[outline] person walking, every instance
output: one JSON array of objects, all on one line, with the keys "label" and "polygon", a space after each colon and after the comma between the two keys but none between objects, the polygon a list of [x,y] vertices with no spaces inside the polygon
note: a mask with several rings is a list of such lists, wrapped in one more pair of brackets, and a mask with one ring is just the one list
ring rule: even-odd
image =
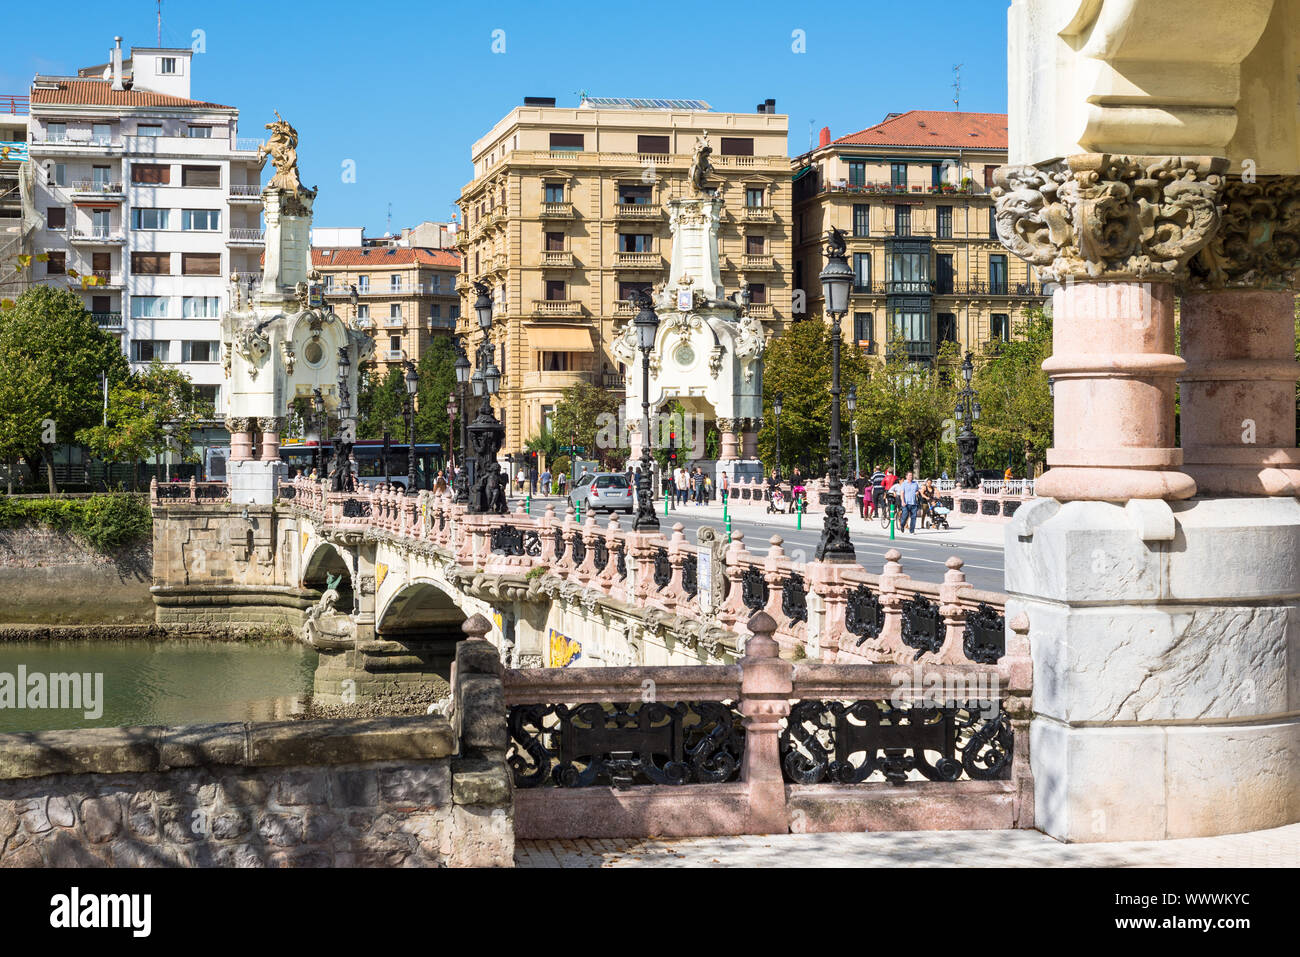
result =
[{"label": "person walking", "polygon": [[565,498],[567,482],[567,472],[562,472],[557,475],[558,493],[560,497]]},{"label": "person walking", "polygon": [[875,519],[884,504],[884,487],[885,473],[881,466],[877,463],[869,479],[870,511],[869,518]]},{"label": "person walking", "polygon": [[899,496],[902,509],[902,514],[899,524],[899,530],[915,534],[920,487],[914,478],[913,473],[909,470],[904,481],[899,484]]},{"label": "person walking", "polygon": [[552,475],[549,467],[545,467],[539,478],[539,483],[542,490],[543,494],[549,496],[551,492]]}]

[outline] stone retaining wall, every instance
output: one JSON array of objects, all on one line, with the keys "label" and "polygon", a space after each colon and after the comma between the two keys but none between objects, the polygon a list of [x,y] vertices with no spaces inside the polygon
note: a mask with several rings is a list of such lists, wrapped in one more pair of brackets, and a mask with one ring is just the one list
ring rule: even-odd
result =
[{"label": "stone retaining wall", "polygon": [[124,728],[0,735],[0,867],[103,866],[512,866],[513,858],[512,784],[504,756],[507,731],[499,662],[478,642],[462,642],[471,660],[460,661],[452,719],[436,716],[211,725],[176,728]]},{"label": "stone retaining wall", "polygon": [[0,620],[0,625],[145,625],[154,623],[154,606],[150,591],[153,561],[152,546],[146,543],[105,554],[92,550],[70,533],[38,525],[0,529]]}]

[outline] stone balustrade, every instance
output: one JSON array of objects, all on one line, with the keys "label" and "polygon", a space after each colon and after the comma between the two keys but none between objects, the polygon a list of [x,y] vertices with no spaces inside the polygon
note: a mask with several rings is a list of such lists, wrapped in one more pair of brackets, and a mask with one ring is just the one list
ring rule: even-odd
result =
[{"label": "stone balustrade", "polygon": [[[959,521],[1005,521],[1011,518],[1020,505],[1033,498],[1033,482],[983,483],[978,489],[939,488],[937,498],[951,510]],[[766,481],[746,480],[732,483],[729,498],[729,509],[746,508],[767,510],[770,493]],[[822,478],[806,481],[806,514],[823,514],[825,509],[825,498],[828,494],[827,484]],[[842,487],[843,505],[850,516],[860,514],[857,489],[846,482]],[[791,485],[786,481],[781,487],[786,504],[791,501]]]},{"label": "stone balustrade", "polygon": [[150,504],[154,505],[170,502],[188,502],[192,504],[203,502],[229,502],[229,486],[224,482],[199,482],[192,476],[188,482],[164,482],[160,484],[155,476],[150,483]]}]

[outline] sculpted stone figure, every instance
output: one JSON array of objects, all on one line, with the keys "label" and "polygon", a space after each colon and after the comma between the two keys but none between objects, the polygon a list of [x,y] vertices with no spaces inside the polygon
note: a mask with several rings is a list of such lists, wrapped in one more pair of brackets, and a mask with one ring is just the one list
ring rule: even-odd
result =
[{"label": "sculpted stone figure", "polygon": [[709,159],[713,150],[707,139],[708,134],[706,130],[694,147],[692,163],[688,175],[693,191],[698,195],[704,194],[708,183],[708,179],[714,168]]},{"label": "sculpted stone figure", "polygon": [[276,121],[264,127],[272,133],[267,143],[259,146],[258,153],[259,160],[266,155],[270,156],[276,172],[269,184],[269,188],[278,189],[297,195],[301,186],[297,168],[297,158],[296,151],[298,136],[296,129],[275,111]]},{"label": "sculpted stone figure", "polygon": [[308,609],[302,630],[303,639],[309,646],[318,650],[338,650],[354,647],[356,634],[356,623],[347,615],[336,610],[336,605],[340,596],[336,589],[328,588],[315,605]]}]

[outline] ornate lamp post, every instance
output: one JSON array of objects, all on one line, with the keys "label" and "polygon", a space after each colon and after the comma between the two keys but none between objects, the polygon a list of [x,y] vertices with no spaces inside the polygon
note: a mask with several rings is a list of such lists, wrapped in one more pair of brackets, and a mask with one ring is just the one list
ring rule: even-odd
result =
[{"label": "ornate lamp post", "polygon": [[774,393],[773,406],[776,422],[776,436],[775,447],[776,469],[776,478],[779,483],[782,477],[781,465],[780,426],[780,419],[783,408],[783,392],[778,390]]},{"label": "ornate lamp post", "polygon": [[455,469],[455,425],[458,409],[456,391],[449,392],[446,408],[449,422],[447,463],[448,469]]},{"label": "ornate lamp post", "polygon": [[320,387],[315,387],[312,393],[312,408],[315,415],[317,432],[317,440],[315,454],[315,470],[318,480],[323,477],[324,459],[323,449],[325,424],[323,395]]},{"label": "ornate lamp post", "polygon": [[654,347],[659,321],[650,296],[642,291],[638,296],[640,308],[634,322],[638,343],[642,353],[642,418],[644,427],[641,455],[641,468],[637,483],[638,508],[633,527],[635,531],[647,531],[659,528],[659,523],[655,513],[650,475],[652,462],[649,410],[649,369],[650,355]]},{"label": "ornate lamp post", "polygon": [[859,450],[858,427],[855,414],[857,402],[856,382],[848,388],[846,399],[846,405],[852,421],[854,442],[855,462],[855,478],[861,475]]},{"label": "ornate lamp post", "polygon": [[408,359],[404,359],[405,374],[404,378],[405,390],[403,409],[404,423],[406,427],[408,448],[407,459],[407,490],[411,493],[416,492],[416,466],[414,424],[414,399],[420,385],[415,365]]},{"label": "ornate lamp post", "polygon": [[841,231],[833,228],[828,233],[826,252],[827,264],[820,274],[826,311],[832,318],[831,335],[832,361],[831,408],[831,428],[829,446],[828,502],[826,506],[822,534],[815,553],[816,559],[821,561],[856,562],[856,556],[849,534],[843,506],[841,475],[840,365],[841,319],[847,314],[849,291],[854,275],[847,262],[845,237]]},{"label": "ornate lamp post", "polygon": [[980,406],[975,393],[971,386],[973,363],[972,352],[968,351],[961,366],[961,373],[965,384],[958,394],[958,402],[955,410],[957,419],[963,423],[957,441],[959,454],[958,479],[960,487],[970,489],[978,487],[979,481],[975,472],[974,461],[978,443],[978,439],[973,430],[973,423],[980,418]]},{"label": "ornate lamp post", "polygon": [[473,377],[475,395],[483,399],[477,416],[468,428],[478,466],[474,487],[469,496],[468,511],[475,514],[506,511],[506,500],[496,457],[504,441],[505,428],[493,415],[490,397],[498,393],[502,373],[495,363],[494,351],[490,341],[492,322],[492,303],[487,286],[476,282],[477,297],[474,308],[484,338],[479,353],[479,367]]},{"label": "ornate lamp post", "polygon": [[339,428],[335,437],[335,445],[332,487],[334,491],[349,491],[350,479],[349,462],[352,445],[352,437],[347,422],[350,412],[350,396],[348,383],[350,375],[350,359],[349,350],[347,346],[339,348],[337,365],[338,371],[338,404],[337,413],[339,421]]},{"label": "ornate lamp post", "polygon": [[468,499],[469,465],[471,460],[468,450],[467,434],[466,430],[469,402],[470,363],[462,343],[458,337],[456,341],[457,357],[454,365],[457,383],[457,391],[461,394],[460,413],[460,446],[462,453],[461,468],[455,479],[453,502],[459,504],[466,504]]}]

